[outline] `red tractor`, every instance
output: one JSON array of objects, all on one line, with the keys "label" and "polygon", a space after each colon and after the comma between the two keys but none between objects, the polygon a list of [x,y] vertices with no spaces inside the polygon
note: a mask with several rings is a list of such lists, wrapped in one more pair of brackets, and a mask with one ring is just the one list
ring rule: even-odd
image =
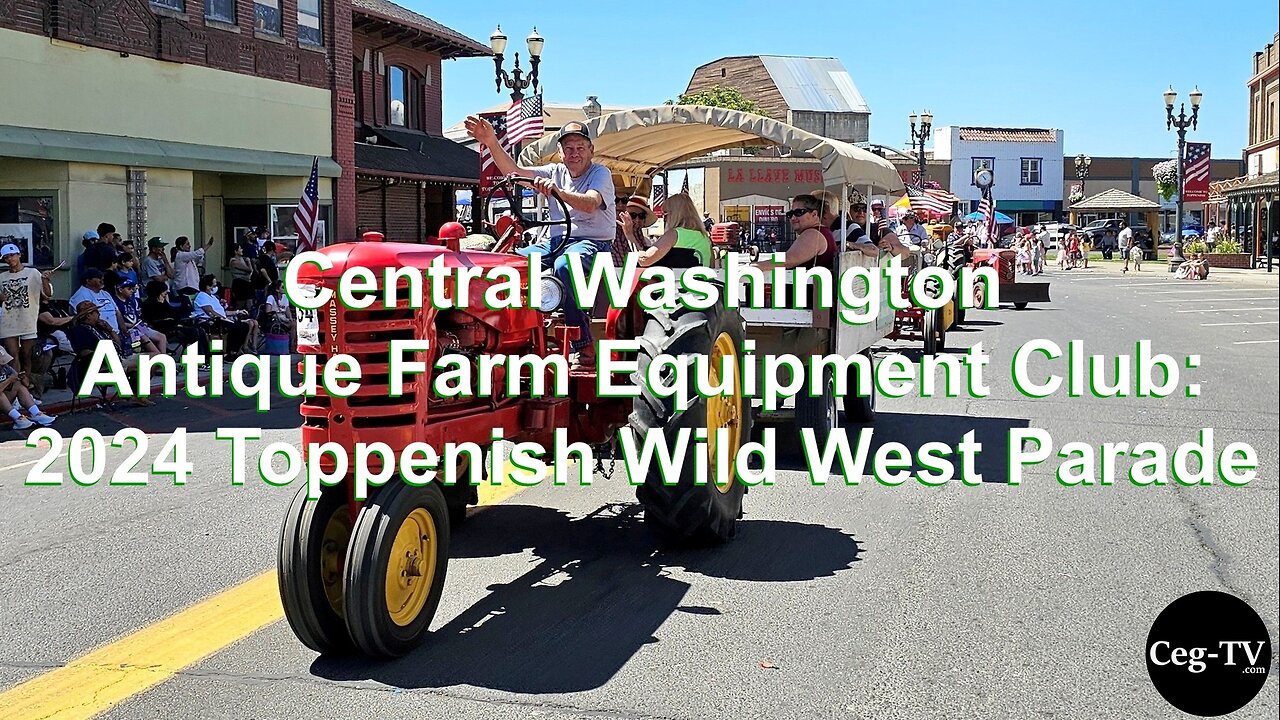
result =
[{"label": "red tractor", "polygon": [[[1049,282],[1017,282],[1016,250],[1006,249],[975,249],[969,265],[974,268],[989,266],[995,268],[999,279],[999,295],[1002,303],[1012,303],[1017,310],[1025,309],[1030,302],[1050,302]],[[983,306],[985,299],[985,292],[980,282],[975,288],[974,306]]]},{"label": "red tractor", "polygon": [[[442,227],[440,245],[364,242],[337,244],[320,250],[334,263],[330,271],[308,265],[300,274],[302,284],[335,290],[335,298],[311,317],[312,328],[300,332],[299,352],[331,357],[342,352],[359,360],[363,375],[359,393],[345,398],[320,395],[301,404],[303,444],[335,442],[350,450],[358,443],[386,442],[397,454],[411,444],[477,443],[492,452],[492,428],[507,429],[506,441],[534,441],[550,448],[556,428],[567,428],[569,441],[604,446],[628,423],[641,438],[652,427],[670,434],[682,428],[729,429],[731,459],[752,434],[751,406],[742,396],[741,374],[744,325],[739,313],[718,303],[712,309],[644,312],[634,306],[609,310],[602,333],[606,339],[644,338],[636,358],[641,372],[659,355],[708,355],[714,369],[727,357],[736,375],[731,396],[695,397],[690,407],[678,412],[673,401],[646,392],[633,399],[598,397],[596,369],[571,371],[569,396],[441,397],[433,394],[430,369],[443,354],[466,356],[474,366],[482,355],[566,355],[578,329],[566,326],[553,307],[488,310],[475,301],[469,309],[347,308],[336,300],[336,281],[348,267],[363,266],[381,276],[383,268],[427,267],[438,258],[451,267],[511,267],[529,284],[528,260],[512,253],[464,249],[470,245]],[[318,500],[308,500],[305,486],[294,499],[284,522],[279,545],[279,587],[287,619],[299,640],[320,653],[358,652],[374,656],[400,656],[415,647],[427,631],[441,598],[448,564],[451,530],[479,498],[471,484],[410,484],[396,476],[357,502],[350,480],[324,488]],[[732,476],[695,484],[693,462],[686,462],[677,482],[666,484],[657,465],[636,491],[648,524],[668,536],[724,542],[734,535],[746,487]],[[427,339],[431,349],[417,358],[429,368],[398,396],[390,395],[388,343],[395,339]],[[481,297],[489,283],[472,281],[470,297]],[[524,219],[526,231],[550,223]],[[516,238],[507,237],[494,250],[510,248]],[[708,458],[714,468],[715,444],[708,442]]]}]

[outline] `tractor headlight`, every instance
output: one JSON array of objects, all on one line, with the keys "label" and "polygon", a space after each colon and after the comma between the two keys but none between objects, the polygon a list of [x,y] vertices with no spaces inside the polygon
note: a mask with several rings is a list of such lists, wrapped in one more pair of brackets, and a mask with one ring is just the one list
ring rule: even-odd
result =
[{"label": "tractor headlight", "polygon": [[565,295],[565,289],[563,285],[557,278],[549,276],[545,276],[541,278],[541,302],[539,308],[541,312],[548,313],[554,312],[562,307]]}]

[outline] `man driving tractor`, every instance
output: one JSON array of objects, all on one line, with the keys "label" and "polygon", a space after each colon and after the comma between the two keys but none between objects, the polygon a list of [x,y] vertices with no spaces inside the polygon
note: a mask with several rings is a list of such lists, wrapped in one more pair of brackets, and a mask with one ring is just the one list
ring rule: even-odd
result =
[{"label": "man driving tractor", "polygon": [[[536,244],[518,251],[521,255],[541,254],[544,269],[553,270],[556,277],[572,292],[568,266],[571,255],[579,255],[584,272],[588,273],[598,252],[609,252],[615,235],[614,187],[610,170],[593,162],[594,147],[588,128],[581,122],[569,122],[563,126],[557,138],[564,162],[532,167],[520,167],[501,145],[491,124],[483,118],[471,116],[463,122],[468,134],[488,148],[499,171],[504,175],[516,175],[532,179],[534,188],[545,196],[559,195],[569,209],[570,241],[559,248],[564,232],[564,224],[550,226],[551,236]],[[594,367],[596,358],[591,335],[589,311],[580,308],[580,297],[565,304],[565,323],[580,328],[579,338],[572,343],[573,364],[583,367]],[[560,204],[551,202],[550,217],[553,223],[564,219]]]}]

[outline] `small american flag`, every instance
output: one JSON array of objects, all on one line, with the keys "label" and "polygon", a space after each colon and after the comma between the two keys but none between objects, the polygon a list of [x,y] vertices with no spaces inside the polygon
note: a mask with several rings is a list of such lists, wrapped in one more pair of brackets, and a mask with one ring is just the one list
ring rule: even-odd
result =
[{"label": "small american flag", "polygon": [[657,184],[652,185],[651,202],[651,208],[656,217],[664,217],[666,193],[665,185]]},{"label": "small american flag", "polygon": [[313,158],[313,164],[309,179],[300,198],[293,217],[293,221],[297,235],[297,253],[315,250],[315,239],[319,212],[318,193],[318,156]]},{"label": "small american flag", "polygon": [[689,193],[689,172],[686,170],[684,174],[681,190],[681,193],[688,195]]},{"label": "small american flag", "polygon": [[544,129],[542,97],[540,93],[513,103],[506,113],[507,140],[511,147],[527,139],[537,139],[543,134]]},{"label": "small american flag", "polygon": [[983,217],[983,225],[980,232],[980,237],[985,241],[994,244],[996,237],[995,235],[997,226],[995,212],[995,202],[993,197],[989,188],[983,191],[983,195],[978,207],[978,211]]},{"label": "small american flag", "polygon": [[949,215],[951,208],[951,204],[940,191],[933,191],[927,190],[917,185],[906,184],[906,190],[912,210],[916,212],[922,212],[939,215]]}]

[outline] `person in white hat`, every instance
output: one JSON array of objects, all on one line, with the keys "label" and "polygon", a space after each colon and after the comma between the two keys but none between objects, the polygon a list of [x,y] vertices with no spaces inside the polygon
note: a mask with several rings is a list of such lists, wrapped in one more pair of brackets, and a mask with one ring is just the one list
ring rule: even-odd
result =
[{"label": "person in white hat", "polygon": [[23,385],[29,387],[33,348],[37,335],[38,316],[41,297],[52,297],[51,271],[42,272],[23,265],[21,250],[16,244],[9,243],[0,247],[0,298],[4,311],[0,318],[0,343],[8,353]]}]

